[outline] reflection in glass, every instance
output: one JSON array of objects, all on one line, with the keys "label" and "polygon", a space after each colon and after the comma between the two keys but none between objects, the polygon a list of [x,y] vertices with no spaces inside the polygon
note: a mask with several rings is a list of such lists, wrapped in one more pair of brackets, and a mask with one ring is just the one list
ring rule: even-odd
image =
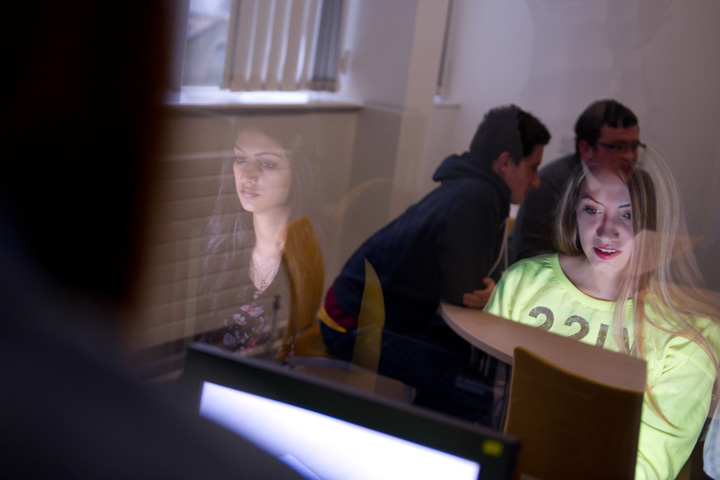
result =
[{"label": "reflection in glass", "polygon": [[297,232],[297,228],[288,228],[288,224],[297,217],[302,208],[303,185],[309,178],[309,168],[306,156],[300,151],[304,141],[296,135],[277,129],[268,133],[253,126],[239,128],[233,147],[233,155],[223,162],[219,191],[213,213],[207,225],[205,237],[206,249],[202,264],[198,324],[199,340],[232,352],[274,355],[286,323],[278,314],[281,303],[287,298],[288,278],[282,273],[290,262],[284,255],[288,232]]}]

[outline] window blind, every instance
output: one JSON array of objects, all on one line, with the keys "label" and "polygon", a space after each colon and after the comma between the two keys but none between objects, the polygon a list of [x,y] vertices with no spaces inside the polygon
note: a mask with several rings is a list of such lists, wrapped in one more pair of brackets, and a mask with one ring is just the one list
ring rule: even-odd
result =
[{"label": "window blind", "polygon": [[233,0],[231,10],[225,66],[221,88],[236,91],[279,90],[286,91],[301,90],[336,91],[338,87],[339,59],[342,40],[345,0]]}]

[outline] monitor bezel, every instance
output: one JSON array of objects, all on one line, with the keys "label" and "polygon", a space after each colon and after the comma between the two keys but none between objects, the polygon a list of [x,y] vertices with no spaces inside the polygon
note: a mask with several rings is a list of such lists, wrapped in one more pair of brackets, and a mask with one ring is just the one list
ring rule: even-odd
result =
[{"label": "monitor bezel", "polygon": [[[184,372],[181,378],[181,387],[195,414],[199,412],[203,383],[208,382],[258,395],[323,414],[481,463],[480,479],[511,479],[520,446],[519,439],[490,429],[435,412],[370,394],[358,389],[332,382],[268,361],[234,355],[208,345],[193,343],[187,347]],[[488,439],[502,444],[502,451],[499,456],[484,452],[482,447]]]}]

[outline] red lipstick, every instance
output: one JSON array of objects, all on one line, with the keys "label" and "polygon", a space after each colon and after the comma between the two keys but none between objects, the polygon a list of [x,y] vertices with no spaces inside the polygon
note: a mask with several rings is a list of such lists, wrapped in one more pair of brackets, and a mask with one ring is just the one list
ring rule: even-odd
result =
[{"label": "red lipstick", "polygon": [[620,254],[621,251],[611,247],[605,246],[593,246],[593,250],[598,257],[605,260],[610,259]]}]

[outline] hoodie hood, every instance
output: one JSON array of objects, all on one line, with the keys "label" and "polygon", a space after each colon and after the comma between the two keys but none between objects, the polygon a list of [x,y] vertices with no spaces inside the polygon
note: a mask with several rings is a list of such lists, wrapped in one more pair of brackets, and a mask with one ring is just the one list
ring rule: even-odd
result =
[{"label": "hoodie hood", "polygon": [[447,157],[437,169],[432,177],[434,181],[443,182],[452,180],[473,179],[481,179],[493,185],[501,194],[503,198],[507,197],[509,203],[510,194],[510,190],[504,180],[486,165],[482,163],[468,152],[466,152],[460,155],[454,154]]},{"label": "hoodie hood", "polygon": [[475,177],[485,178],[490,175],[500,178],[488,166],[482,163],[468,152],[459,155],[455,154],[449,156],[442,162],[433,175],[433,181],[442,181],[460,178]]}]

